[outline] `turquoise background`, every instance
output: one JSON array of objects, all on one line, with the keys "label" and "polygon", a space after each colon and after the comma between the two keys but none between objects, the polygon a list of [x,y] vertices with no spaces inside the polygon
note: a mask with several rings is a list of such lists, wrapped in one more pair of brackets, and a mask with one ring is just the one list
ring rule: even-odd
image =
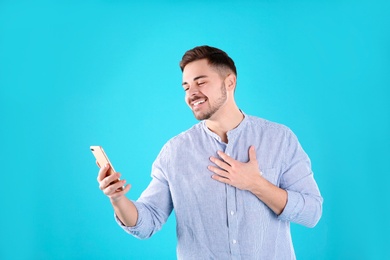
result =
[{"label": "turquoise background", "polygon": [[0,108],[1,114],[0,141],[1,179],[0,259],[175,259],[176,233],[173,215],[162,230],[149,240],[140,241],[124,233],[114,221],[111,205],[99,189],[96,181],[97,169],[89,145],[103,145],[116,169],[134,186],[127,196],[136,199],[149,182],[151,164],[166,141],[197,122],[185,104],[178,64],[184,52],[194,46],[206,44],[222,48],[235,60],[238,70],[237,103],[245,112],[287,125],[296,133],[302,145],[311,158],[316,178],[324,198],[322,219],[313,230],[292,224],[293,239],[298,259],[390,259],[389,191],[390,125],[389,89],[390,85],[390,1],[151,1],[142,3],[131,1],[37,1],[25,2],[0,0]]}]

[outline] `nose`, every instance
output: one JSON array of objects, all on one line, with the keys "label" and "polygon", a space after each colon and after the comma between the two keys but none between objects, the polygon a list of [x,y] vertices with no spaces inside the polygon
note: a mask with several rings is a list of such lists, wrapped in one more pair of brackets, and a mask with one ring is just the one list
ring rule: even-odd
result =
[{"label": "nose", "polygon": [[195,84],[191,84],[193,85],[189,86],[189,88],[187,92],[188,97],[189,96],[193,96],[199,93],[199,89],[197,85]]}]

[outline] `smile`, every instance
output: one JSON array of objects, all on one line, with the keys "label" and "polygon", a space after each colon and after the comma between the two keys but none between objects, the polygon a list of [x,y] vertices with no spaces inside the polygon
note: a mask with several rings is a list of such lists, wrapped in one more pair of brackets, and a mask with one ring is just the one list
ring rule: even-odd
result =
[{"label": "smile", "polygon": [[205,102],[207,100],[202,99],[204,100],[199,100],[193,103],[193,106],[197,106]]}]

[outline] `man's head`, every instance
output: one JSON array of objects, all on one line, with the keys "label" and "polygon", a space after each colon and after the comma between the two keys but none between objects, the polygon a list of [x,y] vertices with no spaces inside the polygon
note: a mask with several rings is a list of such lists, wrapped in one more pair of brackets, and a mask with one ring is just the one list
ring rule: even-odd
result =
[{"label": "man's head", "polygon": [[236,84],[236,69],[233,60],[224,52],[215,48],[207,46],[200,46],[186,52],[180,64],[183,74],[183,80],[182,85],[186,94],[185,99],[186,103],[191,109],[198,120],[202,120],[206,119],[217,120],[224,117],[235,109],[234,92]]},{"label": "man's head", "polygon": [[199,46],[187,51],[183,56],[179,64],[182,71],[184,70],[185,66],[192,62],[197,60],[206,59],[211,67],[217,70],[221,77],[225,77],[227,74],[232,73],[237,76],[236,68],[233,60],[223,51],[217,48],[212,47],[204,45],[205,46]]}]

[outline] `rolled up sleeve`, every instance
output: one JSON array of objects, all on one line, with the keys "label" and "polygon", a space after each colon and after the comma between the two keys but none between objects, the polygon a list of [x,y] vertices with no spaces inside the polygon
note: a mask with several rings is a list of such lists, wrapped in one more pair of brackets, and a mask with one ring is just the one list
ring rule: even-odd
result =
[{"label": "rolled up sleeve", "polygon": [[132,227],[125,226],[116,215],[115,218],[120,227],[121,227],[128,233],[140,239],[146,239],[150,237],[155,233],[160,230],[167,220],[173,209],[173,205],[169,185],[163,170],[163,166],[166,162],[167,155],[165,154],[165,150],[164,148],[152,166],[152,179],[149,185],[141,195],[139,199],[133,202],[138,212],[138,217],[136,225]]},{"label": "rolled up sleeve", "polygon": [[318,222],[322,214],[322,207],[323,199],[321,195],[311,169],[311,163],[309,158],[302,148],[294,134],[289,129],[286,133],[286,151],[282,169],[282,174],[280,187],[286,190],[288,195],[287,199],[287,203],[282,213],[278,217],[278,219],[297,223],[309,227],[314,227]]}]

